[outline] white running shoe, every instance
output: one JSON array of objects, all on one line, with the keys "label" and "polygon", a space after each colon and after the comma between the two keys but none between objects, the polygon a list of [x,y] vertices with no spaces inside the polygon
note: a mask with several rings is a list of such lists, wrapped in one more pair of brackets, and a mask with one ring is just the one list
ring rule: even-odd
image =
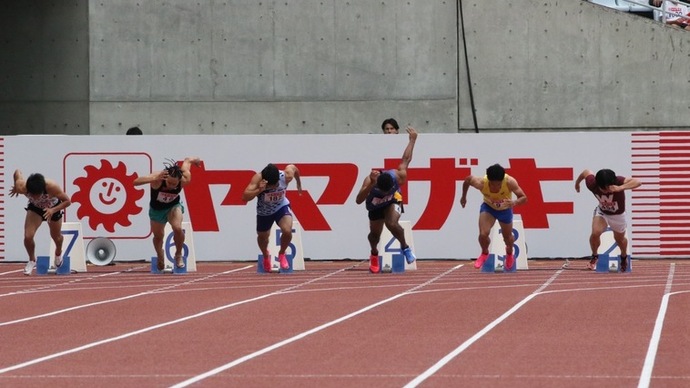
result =
[{"label": "white running shoe", "polygon": [[31,275],[32,272],[37,262],[29,260],[26,265],[23,273],[28,276]]},{"label": "white running shoe", "polygon": [[562,265],[562,269],[566,269],[569,268],[570,264],[570,261],[567,259],[566,259],[564,264]]}]

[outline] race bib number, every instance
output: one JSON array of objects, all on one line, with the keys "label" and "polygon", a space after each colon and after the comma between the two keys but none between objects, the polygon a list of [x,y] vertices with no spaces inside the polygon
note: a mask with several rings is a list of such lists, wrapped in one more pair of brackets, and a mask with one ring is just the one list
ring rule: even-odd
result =
[{"label": "race bib number", "polygon": [[264,201],[269,202],[281,202],[284,197],[284,191],[278,191],[280,192],[276,192],[266,193],[264,196]]},{"label": "race bib number", "polygon": [[157,201],[163,203],[169,203],[175,200],[178,196],[178,194],[162,192],[159,192],[157,197]]},{"label": "race bib number", "polygon": [[615,202],[600,202],[599,208],[600,207],[603,211],[610,212],[616,212],[618,209],[618,204]]}]

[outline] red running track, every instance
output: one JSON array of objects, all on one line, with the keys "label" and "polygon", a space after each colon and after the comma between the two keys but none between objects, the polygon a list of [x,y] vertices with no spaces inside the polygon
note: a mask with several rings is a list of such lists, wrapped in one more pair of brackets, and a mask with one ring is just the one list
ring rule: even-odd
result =
[{"label": "red running track", "polygon": [[21,387],[222,386],[283,387],[306,386],[331,387],[451,387],[687,387],[690,383],[690,337],[687,333],[690,302],[690,261],[635,261],[630,274],[602,274],[584,270],[585,262],[574,262],[569,270],[560,270],[561,261],[529,261],[530,270],[513,273],[480,273],[467,261],[420,261],[417,270],[399,274],[369,274],[366,262],[306,262],[307,270],[288,274],[256,274],[255,263],[197,263],[198,272],[181,275],[152,275],[143,263],[89,268],[86,273],[68,275],[23,276],[21,263],[0,263],[0,387]]}]

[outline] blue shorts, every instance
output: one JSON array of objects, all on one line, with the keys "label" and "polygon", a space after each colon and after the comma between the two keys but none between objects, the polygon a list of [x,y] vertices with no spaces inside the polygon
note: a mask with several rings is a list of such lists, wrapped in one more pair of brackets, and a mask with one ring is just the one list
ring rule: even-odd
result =
[{"label": "blue shorts", "polygon": [[164,224],[168,222],[168,215],[175,207],[180,207],[183,215],[185,211],[184,207],[181,203],[177,203],[171,207],[166,209],[157,210],[150,207],[148,214],[151,221],[153,221]]},{"label": "blue shorts", "polygon": [[509,224],[513,222],[513,212],[512,208],[507,209],[503,210],[498,210],[494,209],[484,202],[480,205],[480,212],[486,212],[490,214],[501,223],[505,224]]},{"label": "blue shorts", "polygon": [[257,215],[256,230],[258,232],[264,232],[269,230],[275,221],[276,225],[282,217],[287,215],[292,216],[289,205],[285,205],[279,209],[274,213],[270,215],[266,216]]}]

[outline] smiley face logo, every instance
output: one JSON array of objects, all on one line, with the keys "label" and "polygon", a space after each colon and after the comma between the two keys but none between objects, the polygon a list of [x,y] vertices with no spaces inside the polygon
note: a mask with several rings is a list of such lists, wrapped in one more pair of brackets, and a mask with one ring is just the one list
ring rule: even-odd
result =
[{"label": "smiley face logo", "polygon": [[116,223],[122,226],[132,225],[129,216],[137,214],[141,211],[141,207],[137,206],[136,202],[144,196],[144,191],[135,188],[133,184],[136,174],[128,175],[125,164],[120,161],[115,169],[108,160],[102,159],[100,169],[91,165],[85,166],[86,176],[74,179],[74,184],[80,188],[71,198],[72,202],[81,204],[76,215],[81,219],[88,217],[90,227],[95,230],[101,224],[108,232],[114,232]]},{"label": "smiley face logo", "polygon": [[106,177],[95,182],[91,188],[90,193],[90,200],[94,208],[99,212],[105,214],[112,214],[116,213],[124,207],[127,200],[127,193],[121,181],[110,177]]}]

